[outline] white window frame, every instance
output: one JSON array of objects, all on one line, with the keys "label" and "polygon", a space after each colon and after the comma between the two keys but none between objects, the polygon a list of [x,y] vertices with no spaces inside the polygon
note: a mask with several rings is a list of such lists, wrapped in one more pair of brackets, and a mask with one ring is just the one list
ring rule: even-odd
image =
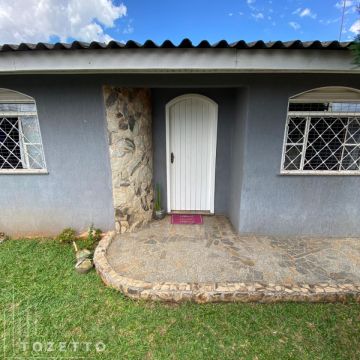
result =
[{"label": "white window frame", "polygon": [[[0,89],[0,103],[11,104],[35,104],[35,111],[29,111],[25,112],[17,111],[0,111],[0,118],[17,118],[18,120],[19,143],[20,149],[21,159],[26,168],[18,169],[0,169],[0,175],[27,174],[48,174],[41,133],[36,104],[35,100],[28,96],[12,90]],[[33,116],[38,132],[39,142],[27,142],[23,132],[21,117]],[[43,168],[38,169],[36,168],[30,168],[29,154],[27,148],[31,145],[35,145],[39,147],[41,151]],[[2,95],[5,94],[6,100],[2,100]],[[14,98],[10,97],[14,93]]]},{"label": "white window frame", "polygon": [[[312,111],[288,111],[287,113],[282,150],[280,173],[282,175],[332,175],[330,176],[339,175],[353,175],[360,176],[360,170],[303,170],[305,159],[311,118],[316,117],[336,118],[339,117],[353,117],[360,118],[360,112],[344,112],[318,111],[320,112]],[[289,122],[292,117],[302,117],[306,119],[303,141],[298,143],[291,143],[287,142],[288,136]],[[302,146],[300,157],[301,157],[299,170],[288,170],[284,168],[286,152],[286,148],[290,145],[297,146]],[[340,96],[338,100],[331,97],[330,99],[326,98],[320,99],[309,99],[309,94],[311,95],[312,90],[300,94],[289,99],[288,108],[291,102],[298,103],[302,101],[299,98],[304,94],[308,100],[303,101],[308,103],[324,102],[336,103],[339,102],[360,103],[360,90],[355,89],[344,88],[342,89],[353,90],[355,94],[358,93],[359,98],[358,102],[353,99],[347,100]],[[341,89],[341,87],[326,87],[313,90],[318,91],[322,90],[325,92],[329,89],[331,94],[331,89]],[[360,146],[359,144],[355,144],[347,143],[346,146]],[[340,164],[342,162],[344,154],[342,153]],[[345,145],[343,145],[343,153],[344,151]]]}]

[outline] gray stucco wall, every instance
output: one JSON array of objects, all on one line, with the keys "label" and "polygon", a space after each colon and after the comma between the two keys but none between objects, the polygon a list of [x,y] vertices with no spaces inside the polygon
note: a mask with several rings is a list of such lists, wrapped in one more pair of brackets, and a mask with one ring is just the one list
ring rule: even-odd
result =
[{"label": "gray stucco wall", "polygon": [[68,225],[82,231],[92,222],[106,231],[115,227],[111,190],[110,169],[101,88],[103,84],[152,88],[154,126],[153,130],[154,150],[154,181],[162,184],[166,193],[165,136],[165,104],[174,97],[187,92],[196,92],[209,97],[219,104],[219,120],[215,198],[216,212],[227,214],[239,232],[290,235],[360,236],[360,176],[283,176],[279,175],[288,97],[314,87],[335,85],[359,87],[359,75],[246,75],[220,74],[198,75],[175,74],[170,75],[34,76],[1,76],[0,87],[21,91],[36,98],[49,175],[0,175],[0,230],[13,234],[57,233]]},{"label": "gray stucco wall", "polygon": [[[202,78],[204,88],[153,89],[154,105],[154,154],[155,180],[161,184],[166,195],[165,142],[165,104],[174,97],[187,92],[196,92],[210,97],[219,103],[219,125],[215,201],[216,212],[228,215],[235,228],[241,233],[282,235],[347,236],[360,236],[360,176],[288,176],[280,175],[280,168],[288,98],[303,91],[322,86],[339,86],[359,87],[359,76],[329,75],[239,75],[229,78],[223,75],[219,75],[218,83],[236,88],[226,89],[209,89],[212,77]],[[235,101],[226,101],[235,97]]]},{"label": "gray stucco wall", "polygon": [[240,229],[240,209],[243,180],[245,152],[247,139],[245,138],[248,112],[248,90],[244,88],[237,90],[236,97],[236,111],[233,123],[231,129],[231,153],[229,165],[230,167],[230,184],[229,191],[228,214],[231,222],[236,229]]},{"label": "gray stucco wall", "polygon": [[318,76],[308,77],[294,76],[290,78],[280,77],[275,82],[268,78],[254,80],[249,86],[248,116],[244,146],[244,166],[242,176],[242,190],[240,206],[239,231],[245,233],[255,233],[289,235],[360,236],[360,176],[287,176],[279,175],[288,98],[293,95],[316,87],[336,85],[359,87],[359,77]]},{"label": "gray stucco wall", "polygon": [[97,227],[107,230],[114,226],[108,150],[105,134],[104,112],[101,87],[94,85],[58,79],[25,77],[18,78],[0,78],[0,86],[25,93],[36,99],[45,154],[49,175],[0,175],[0,230],[13,235],[29,235],[56,234],[66,227],[73,227],[80,231],[85,230],[92,222]]}]

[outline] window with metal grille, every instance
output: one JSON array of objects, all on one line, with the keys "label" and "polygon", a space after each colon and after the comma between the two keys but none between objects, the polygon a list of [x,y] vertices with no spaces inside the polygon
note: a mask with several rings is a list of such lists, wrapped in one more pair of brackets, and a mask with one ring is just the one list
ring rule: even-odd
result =
[{"label": "window with metal grille", "polygon": [[282,159],[281,174],[349,174],[360,175],[360,90],[338,87],[326,87],[313,90],[291,98],[289,102]]},{"label": "window with metal grille", "polygon": [[0,173],[42,172],[46,171],[46,168],[40,131],[35,102],[33,98],[7,89],[0,89]]}]

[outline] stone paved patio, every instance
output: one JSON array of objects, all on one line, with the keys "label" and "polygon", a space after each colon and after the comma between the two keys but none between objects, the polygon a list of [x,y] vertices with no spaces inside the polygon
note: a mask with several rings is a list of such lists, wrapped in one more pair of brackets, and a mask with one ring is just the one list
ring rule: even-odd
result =
[{"label": "stone paved patio", "polygon": [[[108,283],[107,277],[115,276],[120,283],[119,288],[128,293],[126,286],[131,278],[134,293],[153,288],[178,290],[177,284],[182,284],[184,290],[194,288],[192,284],[202,284],[211,290],[214,295],[219,289],[219,284],[228,284],[234,288],[247,284],[252,290],[259,289],[290,292],[292,287],[301,291],[297,284],[305,284],[302,290],[306,293],[306,288],[321,293],[326,288],[330,293],[345,289],[357,292],[360,288],[360,239],[350,238],[291,238],[267,236],[240,236],[236,234],[227,218],[222,216],[204,216],[204,225],[172,225],[168,216],[164,220],[151,222],[148,226],[140,231],[113,236],[105,245],[100,245],[95,257],[101,258],[97,267],[104,281]],[[199,285],[195,288],[199,291]]]},{"label": "stone paved patio", "polygon": [[242,237],[234,232],[227,218],[218,216],[204,216],[204,225],[171,225],[169,218],[156,222],[152,222],[147,228],[137,232],[119,235],[112,243],[108,251],[108,259],[115,271],[139,280],[151,281],[194,282],[238,281],[243,282],[297,283],[301,282],[312,283],[360,283],[360,239],[343,238],[339,239],[287,238],[260,236]]}]

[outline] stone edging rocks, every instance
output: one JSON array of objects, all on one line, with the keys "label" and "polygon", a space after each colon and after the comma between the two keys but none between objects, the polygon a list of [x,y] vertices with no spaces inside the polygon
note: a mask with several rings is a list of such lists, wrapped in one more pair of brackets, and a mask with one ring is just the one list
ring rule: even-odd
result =
[{"label": "stone edging rocks", "polygon": [[156,283],[142,281],[123,276],[119,274],[112,268],[107,259],[106,254],[108,248],[115,237],[116,232],[110,232],[101,240],[95,251],[94,258],[94,263],[98,273],[106,285],[116,289],[122,292],[127,296],[134,299],[155,300],[171,302],[179,302],[192,301],[197,303],[220,302],[254,302],[265,303],[288,302],[345,302],[352,299],[360,303],[360,285],[346,284],[332,285],[323,283],[314,285],[304,284],[288,285],[279,285],[275,284],[226,282],[227,283],[172,283],[168,282]]}]

